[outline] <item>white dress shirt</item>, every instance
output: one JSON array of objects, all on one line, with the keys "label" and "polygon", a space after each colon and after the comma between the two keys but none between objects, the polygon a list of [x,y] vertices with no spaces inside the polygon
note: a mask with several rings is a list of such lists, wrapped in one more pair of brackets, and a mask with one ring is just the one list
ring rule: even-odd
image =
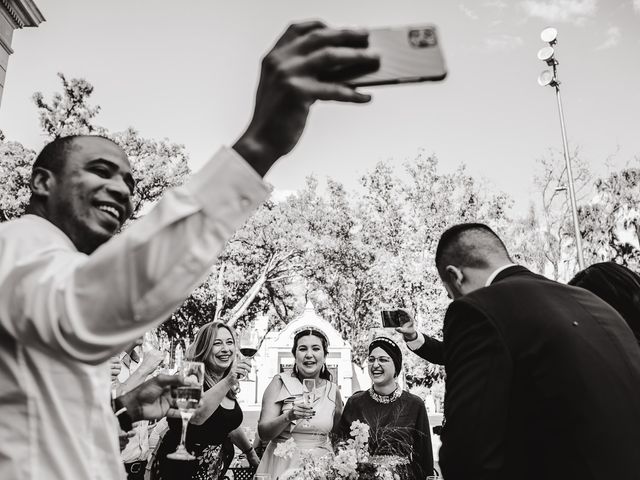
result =
[{"label": "white dress shirt", "polygon": [[54,225],[41,217],[30,215],[0,225],[0,480],[50,480],[124,479],[125,473],[120,458],[115,417],[110,408],[110,375],[106,361],[148,330],[166,320],[207,273],[227,241],[269,194],[269,189],[251,167],[231,149],[223,148],[184,186],[168,191],[152,211],[88,256],[77,251],[68,237]]}]

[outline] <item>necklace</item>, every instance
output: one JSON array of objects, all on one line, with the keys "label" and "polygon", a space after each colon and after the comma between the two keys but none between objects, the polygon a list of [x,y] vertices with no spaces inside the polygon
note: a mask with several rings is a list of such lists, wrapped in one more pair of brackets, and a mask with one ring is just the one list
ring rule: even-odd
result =
[{"label": "necklace", "polygon": [[369,393],[372,399],[378,403],[387,404],[391,403],[397,400],[402,395],[402,390],[399,385],[391,394],[385,395],[380,394],[374,391],[373,386],[369,389]]}]

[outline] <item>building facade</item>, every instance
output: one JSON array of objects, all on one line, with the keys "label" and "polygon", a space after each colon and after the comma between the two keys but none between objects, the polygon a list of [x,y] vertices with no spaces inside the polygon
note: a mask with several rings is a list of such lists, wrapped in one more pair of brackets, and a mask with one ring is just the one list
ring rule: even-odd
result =
[{"label": "building facade", "polygon": [[27,27],[36,27],[45,20],[35,3],[31,0],[0,0],[0,103],[2,98],[9,57],[13,52],[12,46],[13,33],[15,30]]}]

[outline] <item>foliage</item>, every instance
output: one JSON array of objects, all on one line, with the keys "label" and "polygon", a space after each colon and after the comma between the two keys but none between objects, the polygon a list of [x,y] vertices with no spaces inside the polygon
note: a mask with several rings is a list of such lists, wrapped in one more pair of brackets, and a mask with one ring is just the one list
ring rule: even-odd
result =
[{"label": "foliage", "polygon": [[62,83],[63,93],[55,92],[49,104],[45,101],[42,92],[34,92],[33,99],[38,109],[41,127],[50,140],[69,135],[102,133],[103,129],[92,124],[93,120],[100,110],[99,106],[92,107],[86,102],[93,92],[94,87],[84,79],[67,79],[63,73],[57,73]]},{"label": "foliage", "polygon": [[582,234],[585,240],[585,256],[589,263],[612,260],[629,267],[636,271],[640,270],[640,168],[626,168],[618,172],[613,172],[606,177],[597,179],[595,183],[596,195],[592,203],[581,206],[579,210],[579,215]]},{"label": "foliage", "polygon": [[0,178],[2,178],[2,182],[0,182],[0,222],[8,221],[23,214],[30,196],[30,191],[29,184],[32,164],[35,158],[35,151],[26,148],[18,142],[6,141],[0,141]]},{"label": "foliage", "polygon": [[[390,307],[406,307],[416,313],[420,330],[439,337],[443,316],[449,301],[441,285],[433,260],[438,239],[443,230],[452,224],[467,221],[484,221],[499,229],[508,224],[507,214],[511,202],[503,193],[489,193],[485,186],[473,179],[464,166],[450,174],[440,174],[436,157],[420,154],[414,161],[407,163],[400,175],[387,163],[380,163],[362,178],[362,190],[349,197],[341,184],[330,180],[328,184],[327,200],[315,197],[312,203],[315,215],[322,211],[321,218],[311,224],[307,230],[314,232],[315,240],[310,243],[309,262],[309,285],[319,311],[335,326],[352,345],[354,359],[359,365],[363,363],[371,333],[379,324],[379,310]],[[428,384],[442,376],[442,369],[406,355],[405,371],[409,381]]]}]

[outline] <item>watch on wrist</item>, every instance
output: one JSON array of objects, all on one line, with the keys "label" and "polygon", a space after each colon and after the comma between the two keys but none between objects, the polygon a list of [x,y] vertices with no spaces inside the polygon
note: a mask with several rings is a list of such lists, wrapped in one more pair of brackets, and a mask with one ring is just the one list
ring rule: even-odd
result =
[{"label": "watch on wrist", "polygon": [[121,429],[126,432],[130,431],[132,428],[132,419],[130,414],[120,397],[117,397],[114,401],[115,414],[118,420]]}]

